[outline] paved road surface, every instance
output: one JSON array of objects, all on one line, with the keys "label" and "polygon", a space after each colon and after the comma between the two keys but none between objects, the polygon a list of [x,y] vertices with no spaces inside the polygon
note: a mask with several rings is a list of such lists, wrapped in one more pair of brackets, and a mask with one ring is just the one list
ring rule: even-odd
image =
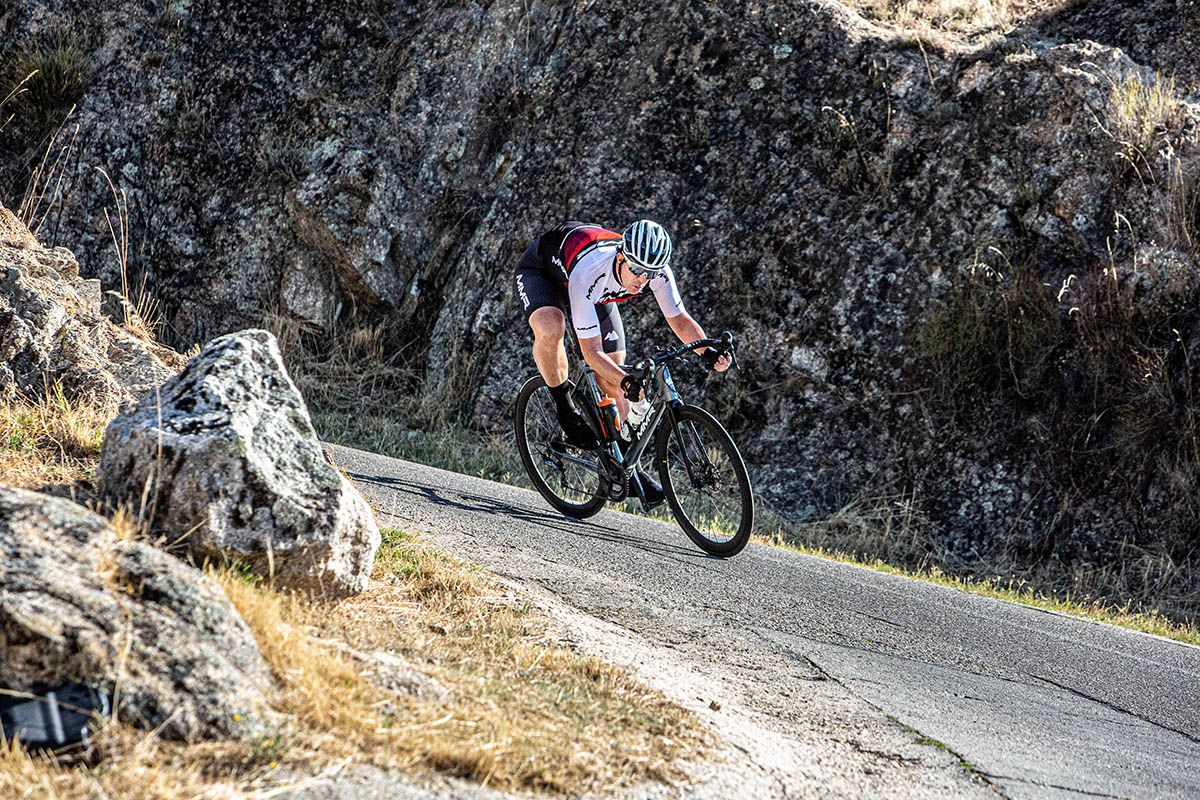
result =
[{"label": "paved road surface", "polygon": [[395,526],[413,530],[504,575],[549,590],[570,605],[709,663],[755,670],[764,677],[755,701],[768,713],[786,721],[795,680],[771,681],[771,676],[796,676],[798,668],[841,683],[857,696],[947,747],[977,770],[1003,796],[1015,798],[1126,797],[1147,798],[1200,798],[1200,648],[755,544],[728,561],[705,557],[675,526],[609,510],[579,523],[557,515],[533,492],[336,446],[333,456]]}]

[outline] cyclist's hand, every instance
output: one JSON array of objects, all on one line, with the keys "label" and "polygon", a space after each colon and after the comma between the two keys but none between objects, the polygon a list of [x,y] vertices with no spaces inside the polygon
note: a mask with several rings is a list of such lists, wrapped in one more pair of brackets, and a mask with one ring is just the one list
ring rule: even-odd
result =
[{"label": "cyclist's hand", "polygon": [[626,374],[621,382],[620,387],[626,399],[632,402],[637,402],[643,399],[643,384],[640,378],[633,374]]},{"label": "cyclist's hand", "polygon": [[730,356],[713,348],[709,348],[701,354],[701,359],[709,369],[718,372],[722,372],[729,368],[731,361]]}]

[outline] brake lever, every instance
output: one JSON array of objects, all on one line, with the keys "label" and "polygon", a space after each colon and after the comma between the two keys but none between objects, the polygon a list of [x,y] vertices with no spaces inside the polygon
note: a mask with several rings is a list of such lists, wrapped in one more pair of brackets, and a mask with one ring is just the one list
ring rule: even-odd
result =
[{"label": "brake lever", "polygon": [[733,335],[731,331],[725,331],[721,338],[724,345],[724,352],[730,356],[731,362],[730,368],[735,369],[739,367]]}]

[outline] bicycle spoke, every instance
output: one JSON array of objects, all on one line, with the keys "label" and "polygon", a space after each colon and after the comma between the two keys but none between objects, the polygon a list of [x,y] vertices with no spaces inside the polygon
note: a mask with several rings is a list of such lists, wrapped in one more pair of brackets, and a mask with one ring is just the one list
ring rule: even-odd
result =
[{"label": "bicycle spoke", "polygon": [[595,493],[597,477],[595,470],[560,456],[551,447],[552,442],[562,440],[561,428],[548,390],[541,389],[530,398],[526,416],[526,433],[531,451],[536,454],[535,463],[540,477],[553,492],[568,502],[579,503],[589,500]]},{"label": "bicycle spoke", "polygon": [[735,536],[742,514],[742,499],[735,468],[724,448],[707,442],[697,425],[688,421],[676,427],[669,440],[667,458],[670,479],[682,510],[692,524],[713,542],[722,543]]}]

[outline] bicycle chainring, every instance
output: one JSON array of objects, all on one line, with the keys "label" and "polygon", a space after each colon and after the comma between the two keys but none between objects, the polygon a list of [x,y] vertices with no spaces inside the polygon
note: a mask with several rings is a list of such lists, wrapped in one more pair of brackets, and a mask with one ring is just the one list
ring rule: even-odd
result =
[{"label": "bicycle chainring", "polygon": [[625,500],[629,493],[629,477],[625,470],[607,458],[602,458],[598,468],[601,480],[605,488],[609,502],[619,502]]}]

